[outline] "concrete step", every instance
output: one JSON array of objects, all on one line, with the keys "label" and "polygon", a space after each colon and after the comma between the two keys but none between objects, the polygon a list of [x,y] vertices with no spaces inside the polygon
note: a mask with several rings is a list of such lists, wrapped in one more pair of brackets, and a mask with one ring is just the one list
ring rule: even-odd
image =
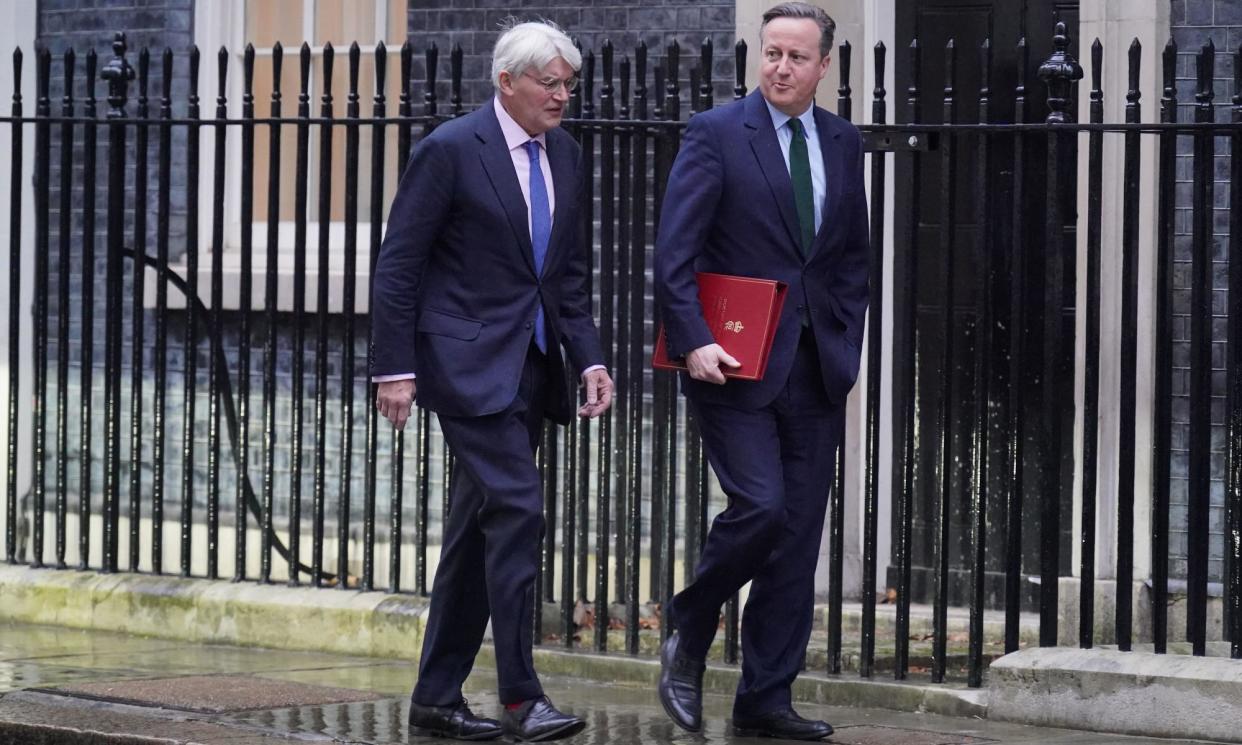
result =
[{"label": "concrete step", "polygon": [[[910,604],[909,632],[912,639],[930,637],[934,631],[934,606],[929,604]],[[875,631],[877,638],[892,637],[896,630],[897,605],[893,603],[878,603],[875,607]],[[1003,610],[984,610],[983,632],[985,641],[1004,642],[1005,616]],[[861,634],[862,624],[862,604],[858,602],[847,602],[842,604],[842,635]],[[946,614],[947,634],[952,637],[969,633],[970,613],[969,608],[949,607]],[[1019,639],[1021,643],[1037,644],[1039,636],[1039,616],[1035,613],[1019,613]],[[826,628],[829,610],[827,604],[816,605],[815,628]]]},{"label": "concrete step", "polygon": [[[934,606],[913,603],[910,609],[909,638],[909,666],[914,672],[931,668],[934,627]],[[875,610],[875,651],[874,668],[877,673],[891,672],[895,667],[896,604],[879,604]],[[946,614],[947,667],[964,675],[967,667],[970,617],[968,609],[950,608]],[[842,605],[842,671],[857,672],[861,663],[862,605],[856,601]],[[807,668],[815,670],[826,670],[828,666],[827,641],[828,604],[816,605],[811,637],[807,651]],[[639,654],[656,656],[660,641],[661,612],[658,604],[645,604],[640,609]],[[985,664],[1004,654],[1004,616],[1002,611],[986,611],[983,628]],[[562,607],[557,603],[545,603],[543,610],[544,644],[551,647],[564,646]],[[591,606],[580,604],[574,616],[581,625],[572,627],[576,649],[594,644],[594,620]],[[625,650],[626,641],[624,625],[625,607],[614,603],[609,609],[612,619],[607,641],[609,651]],[[1019,619],[1019,648],[1038,645],[1038,614],[1022,613]],[[723,622],[709,654],[710,659],[722,661],[724,657]]]},{"label": "concrete step", "polygon": [[1242,665],[1230,659],[1151,654],[1100,649],[1034,648],[1014,653],[995,663],[990,670],[988,719],[1046,726],[1072,725],[1083,729],[1162,737],[1192,738],[1242,743]]}]

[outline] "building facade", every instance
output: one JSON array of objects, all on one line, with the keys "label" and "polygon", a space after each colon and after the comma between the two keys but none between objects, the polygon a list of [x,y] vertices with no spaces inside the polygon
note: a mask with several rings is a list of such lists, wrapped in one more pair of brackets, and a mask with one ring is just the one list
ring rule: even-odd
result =
[{"label": "building facade", "polygon": [[[333,116],[344,116],[347,42],[358,40],[363,55],[360,110],[363,118],[374,112],[377,41],[387,44],[388,83],[383,94],[391,112],[400,100],[400,45],[411,44],[412,104],[415,114],[426,109],[428,51],[434,43],[439,53],[434,95],[441,114],[459,105],[468,111],[489,96],[489,54],[501,24],[511,17],[550,19],[564,25],[586,51],[598,52],[610,40],[619,59],[645,42],[653,66],[666,61],[666,45],[676,39],[682,50],[683,73],[709,38],[715,49],[712,77],[718,103],[731,97],[736,82],[733,49],[739,39],[757,50],[759,17],[767,4],[758,0],[523,3],[519,9],[494,0],[369,0],[355,4],[327,0],[39,0],[32,14],[24,3],[11,41],[31,53],[25,59],[22,94],[27,113],[38,103],[33,81],[34,49],[51,52],[49,104],[52,113],[84,113],[93,95],[98,116],[106,111],[104,84],[88,90],[85,50],[95,49],[100,67],[110,58],[114,31],[126,31],[131,64],[141,49],[151,50],[149,107],[158,110],[157,92],[163,89],[162,52],[173,50],[171,86],[173,114],[187,116],[191,91],[188,51],[193,44],[202,50],[197,94],[202,118],[213,117],[221,91],[229,117],[239,114],[243,97],[242,64],[245,44],[255,45],[255,107],[260,117],[271,111],[276,42],[284,44],[280,87],[286,117],[296,108],[301,42],[308,41],[309,103],[314,112],[332,95]],[[1186,121],[1195,97],[1194,53],[1209,39],[1220,49],[1216,70],[1218,119],[1224,120],[1231,90],[1232,62],[1223,52],[1237,47],[1242,0],[1135,0],[1122,9],[1103,0],[1024,0],[1020,14],[1004,1],[904,3],[897,0],[820,0],[839,23],[838,39],[853,46],[851,77],[839,81],[835,68],[821,89],[820,103],[837,110],[840,87],[853,91],[853,120],[871,123],[870,94],[886,89],[890,121],[909,121],[903,104],[912,80],[906,50],[914,37],[924,41],[923,103],[933,113],[943,96],[937,53],[949,37],[959,42],[961,91],[976,91],[982,80],[973,53],[983,38],[995,39],[994,122],[1011,115],[1020,63],[1014,51],[1019,38],[1028,39],[1029,122],[1047,112],[1035,70],[1050,51],[1054,14],[1070,26],[1071,52],[1087,65],[1089,39],[1104,43],[1106,121],[1122,121],[1128,91],[1124,72],[1131,39],[1138,39],[1144,51],[1139,100],[1144,121],[1156,121],[1163,92],[1157,62],[1170,37],[1178,44],[1179,119]],[[282,184],[278,195],[255,189],[255,224],[279,221],[276,492],[277,512],[284,512],[292,489],[294,461],[301,457],[301,494],[314,492],[314,396],[318,385],[311,357],[315,354],[315,287],[322,269],[331,277],[327,329],[329,404],[339,402],[347,324],[353,324],[353,462],[348,478],[353,495],[364,491],[365,459],[365,303],[351,323],[341,311],[339,249],[344,241],[342,173],[349,167],[339,140],[326,161],[319,157],[316,140],[308,167],[308,312],[302,353],[293,345],[296,197],[292,127],[286,127]],[[1106,271],[1103,280],[1096,576],[1107,581],[1115,568],[1115,508],[1122,481],[1133,478],[1136,516],[1135,577],[1140,583],[1151,574],[1152,419],[1155,323],[1152,308],[1156,224],[1155,141],[1144,140],[1141,251],[1137,456],[1133,474],[1122,473],[1118,456],[1120,279]],[[242,228],[239,168],[241,138],[230,134],[225,140],[228,181],[223,189],[223,228],[218,241],[210,218],[217,206],[211,168],[191,168],[184,130],[172,142],[169,252],[178,271],[186,272],[186,245],[196,241],[199,253],[199,296],[207,296],[211,251],[224,250],[223,345],[235,378],[238,339]],[[83,232],[88,229],[81,139],[74,144],[67,179],[57,158],[48,165],[51,308],[66,307],[58,301],[56,251],[68,245],[72,271],[67,335],[61,339],[55,314],[50,318],[49,357],[55,374],[59,344],[68,344],[70,409],[80,409],[84,323],[94,328],[91,348],[97,364],[103,354],[102,290],[94,286],[94,310],[80,311],[86,282],[103,275],[102,247],[106,238],[101,192],[93,213],[96,249],[94,267],[82,266]],[[903,158],[888,158],[878,514],[880,586],[885,584],[895,531],[892,515],[901,466],[891,391],[914,347],[892,323],[902,310],[896,257],[901,249],[903,199],[922,199],[905,187]],[[1071,350],[1067,354],[1067,399],[1073,401],[1063,442],[1063,574],[1072,579],[1080,570],[1084,390],[1082,316],[1073,312],[1084,300],[1087,188],[1077,188],[1068,205],[1066,226],[1073,250],[1066,258],[1074,291],[1066,305]],[[1170,574],[1186,576],[1188,489],[1190,138],[1181,138],[1174,303],[1174,406]],[[846,594],[856,595],[860,586],[865,400],[861,385],[851,404],[845,510]],[[1215,374],[1210,576],[1219,580],[1224,574],[1223,374]],[[185,426],[184,302],[170,295],[168,431],[175,442]],[[195,481],[201,481],[207,463],[207,351],[200,344],[198,357],[197,415],[193,428]],[[1105,215],[1120,215],[1123,149],[1110,139],[1104,149]],[[77,417],[66,417],[66,490],[75,495],[82,488],[82,436]],[[398,136],[390,134],[383,192],[360,194],[363,214],[379,199],[383,209],[396,185]],[[259,413],[257,380],[264,372],[261,350],[270,330],[258,319],[251,324],[252,418]],[[917,569],[930,567],[931,507],[919,507],[915,543]],[[154,321],[153,283],[148,280],[142,304],[146,336],[128,339],[121,358],[133,360],[134,345],[149,345]],[[1228,232],[1227,189],[1218,184],[1215,230],[1221,269]],[[1102,261],[1106,267],[1119,265],[1119,220],[1105,219]],[[342,414],[337,405],[326,406],[326,452],[341,453]],[[304,430],[295,456],[294,375],[302,373]],[[156,208],[152,202],[127,206],[128,226],[145,209],[151,247],[154,247]],[[928,323],[945,311],[946,298],[934,294],[918,298]],[[104,480],[97,432],[92,435],[92,494]],[[882,41],[890,53],[884,78],[877,78],[871,52]],[[236,470],[226,456],[221,472],[221,493],[235,494]],[[368,241],[360,240],[358,298],[365,298]],[[1080,147],[1071,168],[1080,187],[1088,182],[1085,150]],[[263,437],[253,430],[247,440],[250,464],[260,463]],[[323,230],[333,258],[325,269],[313,258]],[[462,50],[460,94],[453,88],[450,72],[453,50]],[[328,457],[324,477],[330,485],[342,479],[339,457]],[[963,94],[959,122],[978,116],[977,100]],[[256,264],[252,307],[263,307],[262,267]],[[325,48],[335,46],[335,73],[330,87],[325,82]],[[1091,91],[1085,82],[1077,87],[1076,113],[1087,111]],[[930,475],[918,476],[919,505],[930,505]],[[179,459],[164,471],[170,494],[181,480]],[[379,447],[378,474],[390,474],[391,447]],[[966,534],[966,510],[954,510],[954,534]],[[748,55],[744,80],[754,87],[757,54]],[[89,399],[102,404],[102,375],[95,373]],[[201,163],[212,163],[215,142],[203,136]],[[1,101],[12,94],[12,75],[0,75]],[[380,478],[378,496],[382,504],[393,488],[390,479]],[[225,49],[228,74],[221,85],[217,50]],[[951,407],[969,410],[974,399],[960,392]],[[993,525],[1004,524],[1001,504],[988,506]],[[107,149],[101,130],[96,155],[101,173]],[[416,469],[406,468],[404,490],[413,494]],[[263,254],[266,230],[254,230],[256,254]],[[969,319],[962,325],[961,347],[972,343]],[[137,461],[147,464],[154,443],[148,438]],[[256,144],[259,163],[268,162],[266,141]],[[922,229],[935,230],[935,215],[924,215]],[[53,152],[59,152],[61,132],[50,131]],[[1218,322],[1225,318],[1225,297],[1218,297]],[[76,49],[72,76],[64,53]],[[441,480],[439,452],[430,477]],[[920,403],[928,412],[939,402],[932,397]],[[142,375],[148,397],[154,373]],[[936,368],[919,369],[922,376],[944,374]],[[362,163],[361,184],[373,175]],[[317,184],[328,184],[323,199],[316,192]],[[130,111],[139,104],[131,85]],[[135,315],[126,315],[126,328],[134,328]],[[267,173],[256,174],[256,185],[266,183]]]}]

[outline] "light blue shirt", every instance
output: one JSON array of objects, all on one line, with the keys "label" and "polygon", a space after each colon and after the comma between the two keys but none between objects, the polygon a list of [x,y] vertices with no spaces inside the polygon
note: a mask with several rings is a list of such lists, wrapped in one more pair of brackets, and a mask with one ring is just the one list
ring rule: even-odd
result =
[{"label": "light blue shirt", "polygon": [[[823,203],[826,196],[826,177],[820,143],[813,114],[814,104],[798,117],[802,125],[806,136],[812,181],[814,202],[814,227],[817,235],[822,224]],[[782,151],[787,171],[790,167],[790,148],[793,136],[791,128],[786,124],[793,118],[781,112],[765,99]]]}]

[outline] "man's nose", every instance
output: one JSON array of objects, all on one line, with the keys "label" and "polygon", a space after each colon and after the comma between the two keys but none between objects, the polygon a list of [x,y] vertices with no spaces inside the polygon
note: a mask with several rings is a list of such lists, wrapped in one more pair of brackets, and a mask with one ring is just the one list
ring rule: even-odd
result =
[{"label": "man's nose", "polygon": [[563,103],[567,102],[570,96],[569,92],[566,86],[559,84],[553,94],[553,99]]}]

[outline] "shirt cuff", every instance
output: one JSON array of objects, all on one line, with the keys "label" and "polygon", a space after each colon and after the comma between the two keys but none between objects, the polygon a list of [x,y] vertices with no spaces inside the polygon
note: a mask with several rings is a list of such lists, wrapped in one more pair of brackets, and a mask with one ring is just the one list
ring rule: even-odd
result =
[{"label": "shirt cuff", "polygon": [[399,373],[397,374],[389,374],[376,376],[372,376],[371,380],[375,383],[391,382],[400,380],[415,379],[416,377],[416,373]]},{"label": "shirt cuff", "polygon": [[[401,373],[399,374],[392,374],[372,376],[371,380],[376,383],[389,382],[410,379],[416,379],[416,373]],[[604,365],[597,364],[587,368],[581,373],[581,377],[585,377],[589,373],[595,370],[607,369]]]}]

